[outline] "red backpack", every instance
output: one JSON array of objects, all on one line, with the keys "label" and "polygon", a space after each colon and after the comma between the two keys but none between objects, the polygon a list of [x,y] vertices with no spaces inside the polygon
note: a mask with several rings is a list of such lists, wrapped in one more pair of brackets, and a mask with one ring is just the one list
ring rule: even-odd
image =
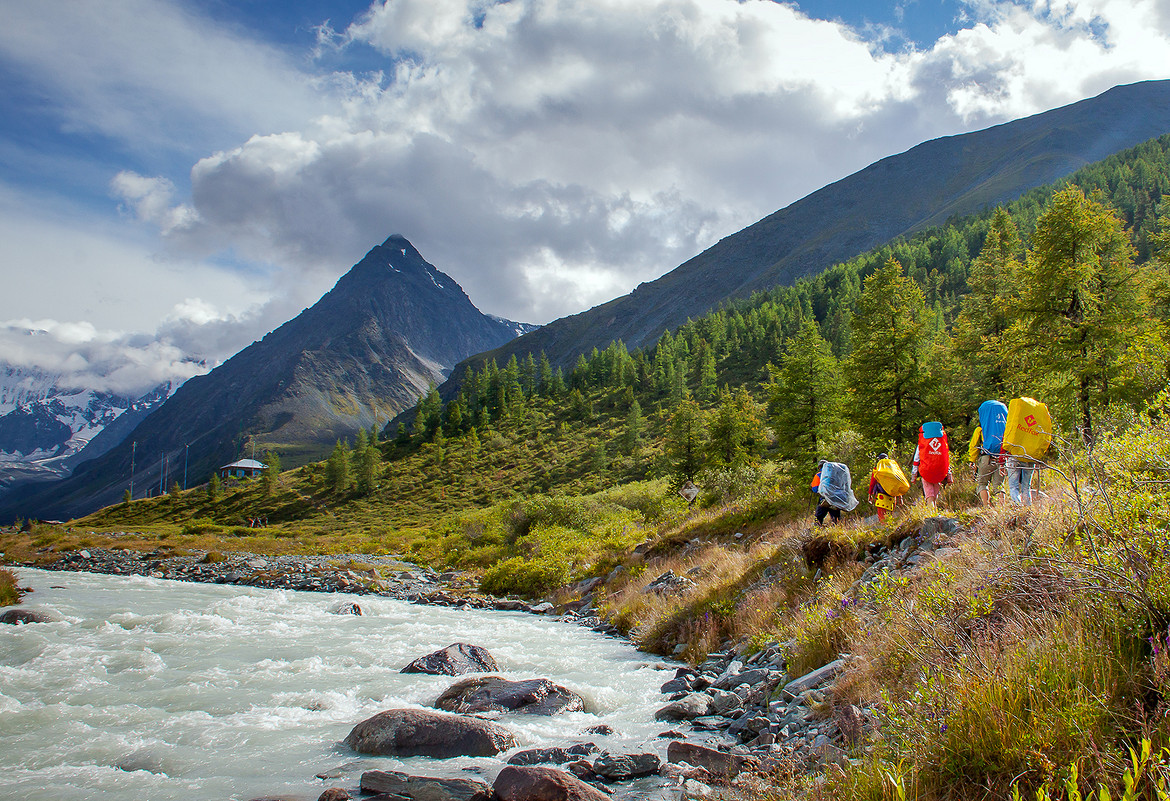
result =
[{"label": "red backpack", "polygon": [[929,422],[920,427],[918,446],[918,471],[923,480],[936,484],[944,483],[950,471],[950,459],[949,448],[946,431],[940,422]]}]

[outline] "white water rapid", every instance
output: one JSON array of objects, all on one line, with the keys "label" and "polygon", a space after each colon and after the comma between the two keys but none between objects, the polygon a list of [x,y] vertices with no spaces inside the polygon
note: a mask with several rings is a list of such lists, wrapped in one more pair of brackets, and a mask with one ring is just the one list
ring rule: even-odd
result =
[{"label": "white water rapid", "polygon": [[[486,646],[509,678],[546,677],[584,695],[591,711],[550,717],[507,715],[500,720],[517,734],[522,749],[590,741],[613,753],[654,751],[663,756],[666,742],[654,737],[667,726],[652,719],[664,702],[657,687],[670,676],[663,661],[636,651],[630,644],[569,624],[526,614],[424,607],[381,598],[266,590],[150,579],[21,569],[20,584],[34,588],[24,606],[56,612],[60,622],[0,626],[0,799],[46,799],[184,799],[316,798],[328,786],[342,786],[355,795],[362,770],[393,768],[418,775],[479,777],[490,783],[503,764],[501,760],[362,757],[339,743],[356,723],[386,708],[429,705],[455,678],[398,673],[412,659],[458,641]],[[350,600],[361,604],[363,616],[333,614],[330,610]],[[598,723],[613,727],[613,736],[583,734]],[[338,776],[325,782],[314,776],[324,771]]]}]

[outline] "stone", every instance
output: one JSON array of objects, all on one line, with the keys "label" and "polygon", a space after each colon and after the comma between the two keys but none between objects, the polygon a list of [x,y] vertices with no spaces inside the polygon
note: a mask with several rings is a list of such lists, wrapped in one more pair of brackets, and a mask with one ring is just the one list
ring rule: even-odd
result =
[{"label": "stone", "polygon": [[711,708],[717,714],[726,717],[739,714],[743,709],[742,699],[736,693],[718,689],[711,690]]},{"label": "stone", "polygon": [[574,711],[584,711],[584,699],[579,695],[546,679],[532,679],[512,681],[496,676],[488,676],[464,679],[452,685],[433,704],[436,708],[451,712],[470,714],[494,711],[503,711],[542,715],[550,715]]},{"label": "stone", "polygon": [[726,674],[711,685],[715,688],[725,690],[744,684],[755,686],[770,680],[775,672],[764,668],[754,668],[733,673]]},{"label": "stone", "polygon": [[593,772],[609,781],[622,781],[656,773],[662,761],[657,755],[652,753],[632,754],[611,754],[606,752],[594,760],[592,767]]},{"label": "stone", "polygon": [[598,749],[593,743],[583,743],[564,748],[560,747],[538,748],[517,752],[508,759],[508,764],[515,765],[532,765],[544,763],[564,764],[588,755]]},{"label": "stone", "polygon": [[702,693],[691,693],[683,698],[673,701],[657,711],[655,715],[655,720],[693,720],[707,714],[710,706],[710,697]]},{"label": "stone", "polygon": [[481,719],[415,709],[395,709],[382,712],[356,725],[343,742],[358,753],[386,756],[428,756],[438,758],[448,758],[456,756],[491,756],[518,745],[516,738],[509,730],[495,723]]},{"label": "stone", "polygon": [[336,787],[327,789],[318,797],[317,801],[349,801],[350,795],[345,789]]},{"label": "stone", "polygon": [[844,659],[840,658],[789,682],[784,686],[783,691],[789,697],[794,698],[807,690],[823,686],[835,678],[840,671],[844,668],[846,663]]},{"label": "stone", "polygon": [[596,724],[585,729],[583,733],[605,736],[614,734],[614,729],[610,726],[606,724]]},{"label": "stone", "polygon": [[685,693],[693,689],[693,676],[689,675],[681,675],[667,681],[661,686],[660,691],[662,694],[671,695],[677,693]]},{"label": "stone", "polygon": [[691,743],[675,741],[669,744],[667,751],[667,760],[671,763],[685,762],[693,766],[702,767],[713,775],[733,778],[746,768],[755,767],[757,763],[751,757],[725,752]]},{"label": "stone", "polygon": [[551,614],[555,612],[555,606],[550,602],[545,601],[534,605],[529,608],[529,612],[536,614]]},{"label": "stone", "polygon": [[349,602],[347,603],[343,603],[333,608],[331,612],[338,615],[347,615],[362,616],[362,608],[356,603]]},{"label": "stone", "polygon": [[47,623],[60,621],[60,617],[54,613],[43,610],[17,607],[10,607],[0,611],[0,624],[9,624],[14,625],[34,623]]},{"label": "stone", "polygon": [[364,772],[361,777],[360,786],[362,794],[387,793],[410,798],[416,801],[487,801],[491,793],[491,788],[484,782],[472,779],[447,779],[409,775],[400,772],[375,770]]},{"label": "stone", "polygon": [[685,577],[676,575],[668,570],[645,586],[644,591],[654,593],[658,595],[667,595],[680,594],[696,586],[695,582]]},{"label": "stone", "polygon": [[697,799],[708,799],[714,797],[712,787],[693,779],[686,779],[683,788],[682,794],[684,801],[693,801]]},{"label": "stone", "polygon": [[961,526],[958,520],[952,518],[942,517],[932,517],[924,520],[921,529],[921,534],[925,537],[931,537],[941,534],[952,534],[959,530]]},{"label": "stone", "polygon": [[608,801],[608,796],[565,771],[551,768],[508,765],[498,774],[492,787],[495,799],[499,801]]},{"label": "stone", "polygon": [[433,675],[462,675],[472,673],[481,673],[496,672],[500,669],[493,656],[485,649],[479,646],[461,643],[455,643],[443,649],[416,659],[399,672],[404,673],[421,673]]}]

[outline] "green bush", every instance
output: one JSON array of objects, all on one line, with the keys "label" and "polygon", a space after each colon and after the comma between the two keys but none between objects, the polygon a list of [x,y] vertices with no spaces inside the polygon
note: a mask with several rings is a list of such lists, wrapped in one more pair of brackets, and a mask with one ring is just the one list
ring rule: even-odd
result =
[{"label": "green bush", "polygon": [[19,603],[20,596],[17,586],[17,579],[14,573],[6,569],[0,569],[0,606],[7,606]]}]

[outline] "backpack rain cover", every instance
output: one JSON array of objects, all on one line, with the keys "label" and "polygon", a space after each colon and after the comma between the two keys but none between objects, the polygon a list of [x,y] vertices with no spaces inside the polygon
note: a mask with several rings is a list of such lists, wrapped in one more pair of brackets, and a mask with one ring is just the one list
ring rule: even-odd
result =
[{"label": "backpack rain cover", "polygon": [[1004,436],[1008,412],[1007,406],[1000,401],[988,400],[981,404],[978,411],[978,415],[983,434],[983,441],[981,447],[983,451],[994,455],[1000,452]]},{"label": "backpack rain cover", "polygon": [[923,480],[935,484],[940,484],[944,482],[950,472],[950,460],[949,447],[945,430],[940,422],[927,422],[921,427],[918,446],[919,460],[918,471]]},{"label": "backpack rain cover", "polygon": [[831,506],[846,511],[851,511],[856,508],[859,503],[852,490],[850,472],[848,466],[842,463],[826,462],[822,467],[818,492]]}]

